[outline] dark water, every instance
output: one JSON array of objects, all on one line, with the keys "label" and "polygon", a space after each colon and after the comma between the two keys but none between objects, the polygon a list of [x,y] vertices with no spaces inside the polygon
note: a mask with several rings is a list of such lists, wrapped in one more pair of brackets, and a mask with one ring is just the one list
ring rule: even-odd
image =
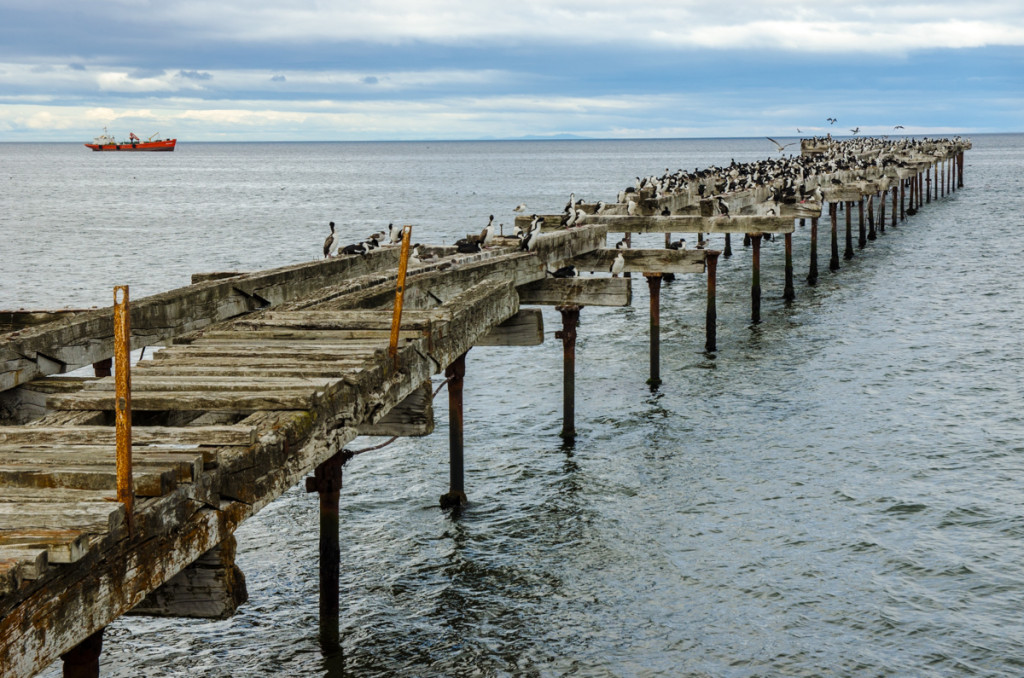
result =
[{"label": "dark water", "polygon": [[[235,618],[220,622],[126,618],[109,627],[105,638],[103,675],[192,676],[1017,676],[1024,673],[1024,418],[1024,282],[1024,136],[978,136],[966,156],[965,187],[886,233],[831,275],[824,254],[818,287],[805,287],[808,228],[794,234],[798,300],[782,303],[782,242],[762,248],[763,323],[749,324],[749,253],[735,242],[735,256],[719,264],[719,352],[703,354],[704,279],[685,275],[662,291],[662,389],[647,388],[647,286],[634,279],[634,308],[583,310],[577,353],[577,443],[569,449],[560,441],[561,354],[555,311],[545,310],[547,343],[535,348],[476,348],[469,355],[465,384],[468,509],[457,518],[436,508],[448,474],[445,399],[438,398],[438,432],[426,439],[408,439],[348,463],[342,499],[342,655],[324,658],[317,643],[317,501],[297,486],[239,530],[239,563],[247,575],[250,599]],[[111,285],[129,281],[135,297],[186,283],[192,271],[273,266],[316,256],[331,218],[355,239],[392,221],[414,223],[419,242],[448,241],[482,227],[490,213],[508,225],[520,200],[538,211],[559,211],[571,190],[588,199],[610,199],[636,175],[764,157],[772,150],[759,140],[380,144],[183,144],[171,155],[99,155],[71,145],[1,145],[0,307],[109,304]]]}]

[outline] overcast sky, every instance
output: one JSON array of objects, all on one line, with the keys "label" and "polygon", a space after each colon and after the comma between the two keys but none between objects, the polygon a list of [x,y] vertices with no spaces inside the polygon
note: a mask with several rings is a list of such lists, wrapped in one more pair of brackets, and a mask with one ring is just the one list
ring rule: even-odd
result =
[{"label": "overcast sky", "polygon": [[803,134],[889,133],[899,124],[909,133],[934,134],[1024,131],[1024,3],[1019,0],[864,0],[851,2],[759,0],[608,2],[604,0],[475,1],[202,0],[0,0],[0,141],[89,141],[107,126],[114,136],[159,134],[187,141],[466,139],[569,135],[599,138],[646,137],[789,136]]}]

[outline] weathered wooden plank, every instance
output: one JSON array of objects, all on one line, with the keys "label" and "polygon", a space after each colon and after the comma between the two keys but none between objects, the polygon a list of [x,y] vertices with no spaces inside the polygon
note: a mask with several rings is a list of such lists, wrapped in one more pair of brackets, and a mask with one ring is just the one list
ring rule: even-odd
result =
[{"label": "weathered wooden plank", "polygon": [[[116,463],[116,450],[113,446],[79,445],[44,446],[5,444],[0,444],[0,465],[10,467],[15,465],[44,466],[58,466],[65,464],[81,467],[95,466],[108,467]],[[190,482],[199,476],[203,469],[203,455],[193,450],[180,449],[175,451],[147,446],[133,447],[132,456],[132,465],[142,470],[148,467],[167,468],[174,468],[177,474],[176,479],[180,482]]]},{"label": "weathered wooden plank", "polygon": [[[264,391],[256,392],[236,391],[132,392],[132,411],[192,411],[217,410],[244,413],[262,410],[299,410],[311,408],[317,396],[311,391]],[[48,406],[52,409],[77,410],[113,410],[115,406],[114,394],[105,392],[84,392],[75,394],[55,396],[48,400]]]},{"label": "weathered wooden plank", "polygon": [[583,223],[587,225],[598,223],[607,226],[609,232],[652,233],[676,232],[683,233],[792,233],[795,229],[793,217],[748,215],[712,216],[633,216],[594,215],[585,217]]},{"label": "weathered wooden plank", "polygon": [[630,280],[626,278],[612,278],[569,278],[565,279],[547,278],[517,288],[520,298],[520,303],[524,305],[560,305],[573,304],[587,306],[628,306],[631,302],[631,289]]},{"label": "weathered wooden plank", "polygon": [[[239,329],[235,330],[202,331],[199,336],[188,343],[196,345],[256,343],[268,345],[307,342],[323,345],[332,345],[340,343],[369,343],[388,342],[390,338],[390,329],[302,329],[274,328],[276,329],[252,330]],[[399,334],[400,338],[416,338],[423,335],[426,327],[419,329],[403,329]],[[175,341],[175,345],[184,343]]]},{"label": "weathered wooden plank", "polygon": [[599,249],[576,258],[571,261],[580,271],[609,272],[613,261],[620,252],[623,256],[624,262],[623,272],[654,272],[688,274],[704,274],[706,254],[704,250],[638,249]]},{"label": "weathered wooden plank", "polygon": [[57,564],[68,564],[77,562],[88,553],[90,546],[89,535],[78,530],[56,529],[6,529],[0,528],[0,546],[18,545],[32,547],[44,548],[47,552],[48,563]]},{"label": "weathered wooden plank", "polygon": [[[544,339],[543,313],[538,309],[525,309],[521,308],[517,313],[507,320],[497,325],[477,340],[474,346],[532,346],[542,344]],[[520,304],[523,298],[520,294]]]},{"label": "weathered wooden plank", "polygon": [[[78,466],[65,462],[64,465],[51,467],[45,466],[34,467],[22,464],[14,465],[0,465],[0,487],[44,488],[48,487],[109,490],[117,487],[115,466]],[[177,469],[161,466],[133,469],[134,495],[141,497],[153,497],[166,495],[177,486]],[[0,526],[9,527],[27,526],[32,527],[65,527],[60,525],[39,525],[35,524],[17,525],[6,523],[0,518]]]},{"label": "weathered wooden plank", "polygon": [[0,527],[13,530],[34,529],[78,530],[99,534],[118,531],[124,523],[125,513],[124,506],[116,502],[106,503],[86,502],[55,504],[39,503],[33,505],[30,513],[17,504],[0,503]]},{"label": "weathered wooden plank", "polygon": [[293,378],[338,378],[345,375],[358,373],[364,364],[365,360],[351,361],[262,361],[262,364],[240,364],[226,365],[215,359],[207,360],[190,360],[186,362],[171,361],[147,370],[147,376],[193,376],[197,375],[251,377],[263,375]]},{"label": "weathered wooden plank", "polygon": [[[266,376],[205,376],[201,377],[177,376],[166,376],[147,374],[133,376],[132,387],[134,391],[203,391],[207,390],[228,391],[254,391],[269,390],[274,391],[318,389],[328,385],[340,377],[297,378]],[[115,390],[115,381],[111,378],[92,383],[84,390],[88,392],[111,392]]]},{"label": "weathered wooden plank", "polygon": [[0,563],[17,563],[18,577],[23,580],[35,580],[41,577],[46,571],[48,561],[46,548],[18,545],[8,546],[0,544]]},{"label": "weathered wooden plank", "polygon": [[[227,325],[232,330],[241,331],[254,330],[258,331],[276,328],[280,331],[314,331],[335,332],[361,330],[381,330],[389,332],[392,320],[390,312],[370,310],[340,310],[324,311],[316,310],[294,311],[275,311],[271,310],[249,315]],[[432,311],[404,310],[402,318],[402,330],[420,330],[428,328],[435,315]]]},{"label": "weathered wooden plank", "polygon": [[170,360],[210,357],[257,359],[280,358],[299,358],[310,360],[335,360],[346,357],[372,356],[376,350],[387,349],[387,342],[381,342],[373,345],[363,344],[339,344],[335,346],[283,345],[278,346],[240,345],[235,346],[223,345],[188,345],[168,347],[154,354],[154,362]]},{"label": "weathered wooden plank", "polygon": [[[132,441],[134,446],[160,444],[197,445],[234,445],[247,446],[256,443],[256,431],[252,426],[229,425],[185,427],[137,426],[132,427]],[[114,426],[51,426],[47,427],[0,427],[0,443],[39,444],[54,443],[72,445],[115,445],[116,431]]]}]

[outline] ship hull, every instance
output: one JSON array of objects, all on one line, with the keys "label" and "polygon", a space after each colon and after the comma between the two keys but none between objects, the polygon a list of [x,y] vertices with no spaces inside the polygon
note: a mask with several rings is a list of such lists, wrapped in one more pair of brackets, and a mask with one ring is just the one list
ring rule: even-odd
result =
[{"label": "ship hull", "polygon": [[110,143],[104,144],[86,143],[85,146],[95,151],[148,151],[152,152],[159,151],[173,151],[176,144],[176,139],[165,140],[152,142],[120,143]]}]

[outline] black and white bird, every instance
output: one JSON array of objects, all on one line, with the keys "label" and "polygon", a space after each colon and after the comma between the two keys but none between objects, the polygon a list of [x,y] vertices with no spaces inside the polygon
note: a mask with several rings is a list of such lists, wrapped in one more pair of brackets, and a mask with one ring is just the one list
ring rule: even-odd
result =
[{"label": "black and white bird", "polygon": [[523,202],[516,206],[513,210],[513,211],[518,213],[525,212],[527,208],[527,206],[525,202]]},{"label": "black and white bird", "polygon": [[618,277],[621,272],[623,271],[625,262],[623,253],[619,250],[609,269],[613,277]]},{"label": "black and white bird", "polygon": [[328,235],[324,242],[323,249],[323,253],[325,258],[332,256],[336,252],[338,244],[335,232],[335,224],[332,220],[329,224],[330,228],[330,235]]},{"label": "black and white bird", "polygon": [[398,244],[402,239],[402,227],[395,227],[393,223],[389,223],[388,227],[389,237],[389,244]]},{"label": "black and white bird", "polygon": [[677,250],[685,250],[687,246],[686,243],[686,239],[680,238],[679,240],[671,242],[666,246],[668,249]]},{"label": "black and white bird", "polygon": [[599,214],[604,210],[606,205],[604,201],[599,201],[596,206],[595,213],[595,214]]},{"label": "black and white bird", "polygon": [[618,241],[615,247],[615,249],[619,250],[620,249],[627,249],[629,245],[624,238],[623,240]]},{"label": "black and white bird", "polygon": [[554,272],[548,271],[548,274],[555,278],[566,278],[579,277],[579,272],[574,265],[568,265],[555,270]]},{"label": "black and white bird", "polygon": [[472,241],[466,238],[456,241],[455,246],[458,253],[475,253],[481,251],[481,243],[478,241]]},{"label": "black and white bird", "polygon": [[482,231],[480,235],[480,242],[483,247],[488,247],[493,242],[494,236],[494,231],[493,222],[494,216],[490,215],[488,223]]},{"label": "black and white bird", "polygon": [[717,199],[717,204],[718,210],[720,215],[727,217],[729,216],[729,206],[720,195],[716,197]]},{"label": "black and white bird", "polygon": [[636,202],[630,199],[627,203],[627,215],[634,216],[636,211]]}]

